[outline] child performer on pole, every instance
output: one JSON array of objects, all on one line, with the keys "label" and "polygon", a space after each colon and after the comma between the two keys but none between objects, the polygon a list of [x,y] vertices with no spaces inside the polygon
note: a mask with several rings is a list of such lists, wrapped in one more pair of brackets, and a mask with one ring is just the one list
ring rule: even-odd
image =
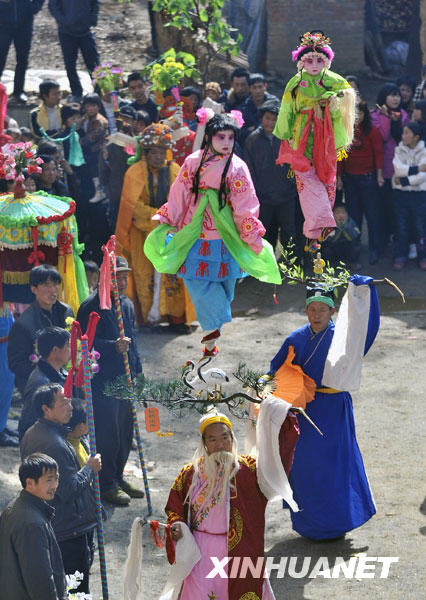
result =
[{"label": "child performer on pole", "polygon": [[277,160],[278,164],[290,163],[295,174],[301,207],[305,219],[303,232],[307,239],[306,250],[315,253],[320,247],[321,242],[334,230],[335,222],[332,211],[335,197],[336,175],[336,161],[346,157],[345,148],[352,142],[355,113],[355,92],[344,78],[329,70],[334,54],[330,46],[330,40],[320,31],[306,32],[300,39],[300,45],[292,54],[293,61],[297,61],[298,72],[288,83],[285,89],[274,135],[282,140],[279,156]]},{"label": "child performer on pole", "polygon": [[231,308],[236,280],[247,273],[264,282],[281,284],[281,280],[272,247],[262,237],[266,231],[259,219],[259,204],[247,165],[234,154],[235,137],[242,122],[241,112],[232,111],[230,115],[214,115],[208,120],[210,114],[205,108],[198,111],[199,120],[206,125],[203,147],[186,158],[175,181],[171,187],[168,202],[162,206],[153,218],[163,223],[147,237],[144,248],[146,254],[159,272],[176,273],[184,279],[204,335],[201,341],[205,346],[203,352],[207,357],[217,354],[216,344],[223,324],[232,320]]}]

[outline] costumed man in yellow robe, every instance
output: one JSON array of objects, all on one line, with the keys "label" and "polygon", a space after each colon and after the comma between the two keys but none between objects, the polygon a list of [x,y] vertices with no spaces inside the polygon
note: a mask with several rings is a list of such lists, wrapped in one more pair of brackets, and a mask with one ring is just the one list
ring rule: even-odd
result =
[{"label": "costumed man in yellow robe", "polygon": [[132,270],[127,293],[134,302],[138,321],[143,324],[154,325],[164,318],[168,320],[173,331],[177,333],[189,333],[189,327],[185,324],[195,319],[195,314],[183,281],[174,275],[157,273],[143,251],[144,243],[147,236],[158,224],[151,218],[167,200],[170,187],[179,172],[179,165],[172,161],[172,151],[173,145],[172,132],[168,125],[161,123],[154,123],[145,129],[139,139],[139,146],[135,155],[130,160],[132,165],[125,174],[115,232],[118,252],[126,257]]}]

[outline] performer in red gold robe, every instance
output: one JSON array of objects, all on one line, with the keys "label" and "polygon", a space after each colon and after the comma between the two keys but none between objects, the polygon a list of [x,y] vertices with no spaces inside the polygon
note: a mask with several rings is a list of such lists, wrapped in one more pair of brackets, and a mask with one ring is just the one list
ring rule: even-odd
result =
[{"label": "performer in red gold robe", "polygon": [[[237,455],[237,444],[229,419],[223,414],[211,413],[203,417],[200,423],[201,442],[193,458],[193,462],[184,467],[173,484],[166,507],[172,538],[176,543],[176,560],[162,598],[177,598],[181,587],[180,600],[206,600],[213,597],[222,600],[240,600],[245,597],[254,600],[275,600],[268,578],[264,576],[264,545],[265,511],[268,500],[277,496],[286,497],[291,504],[297,510],[287,478],[292,464],[294,450],[299,433],[296,416],[287,412],[291,405],[270,396],[262,403],[257,425],[258,457]],[[258,573],[253,574],[244,567],[244,558],[255,566],[261,565]],[[222,561],[223,570],[213,576],[209,576],[218,561]],[[185,561],[186,574],[181,567],[184,576],[180,579],[176,574],[180,567],[180,561]],[[188,568],[188,557],[192,554],[194,559]]]}]

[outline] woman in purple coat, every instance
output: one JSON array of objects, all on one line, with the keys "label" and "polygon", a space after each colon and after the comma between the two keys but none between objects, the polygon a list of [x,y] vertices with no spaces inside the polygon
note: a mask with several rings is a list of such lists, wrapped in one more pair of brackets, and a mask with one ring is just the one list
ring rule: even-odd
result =
[{"label": "woman in purple coat", "polygon": [[399,89],[397,85],[393,83],[385,83],[379,90],[377,98],[376,109],[372,112],[371,117],[372,124],[378,129],[383,140],[384,158],[383,174],[384,184],[380,189],[380,200],[379,213],[381,214],[383,239],[381,241],[382,248],[386,247],[395,231],[395,221],[391,181],[394,171],[392,163],[395,149],[401,140],[403,126],[410,120],[405,110],[401,108],[401,97]]}]

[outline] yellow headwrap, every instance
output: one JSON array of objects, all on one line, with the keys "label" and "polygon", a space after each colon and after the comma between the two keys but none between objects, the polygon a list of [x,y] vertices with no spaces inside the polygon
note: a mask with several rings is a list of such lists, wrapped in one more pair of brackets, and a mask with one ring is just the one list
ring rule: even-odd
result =
[{"label": "yellow headwrap", "polygon": [[216,413],[212,415],[207,415],[201,419],[200,424],[200,434],[202,435],[207,427],[212,424],[217,423],[224,423],[232,432],[232,425],[228,418],[224,414]]}]

